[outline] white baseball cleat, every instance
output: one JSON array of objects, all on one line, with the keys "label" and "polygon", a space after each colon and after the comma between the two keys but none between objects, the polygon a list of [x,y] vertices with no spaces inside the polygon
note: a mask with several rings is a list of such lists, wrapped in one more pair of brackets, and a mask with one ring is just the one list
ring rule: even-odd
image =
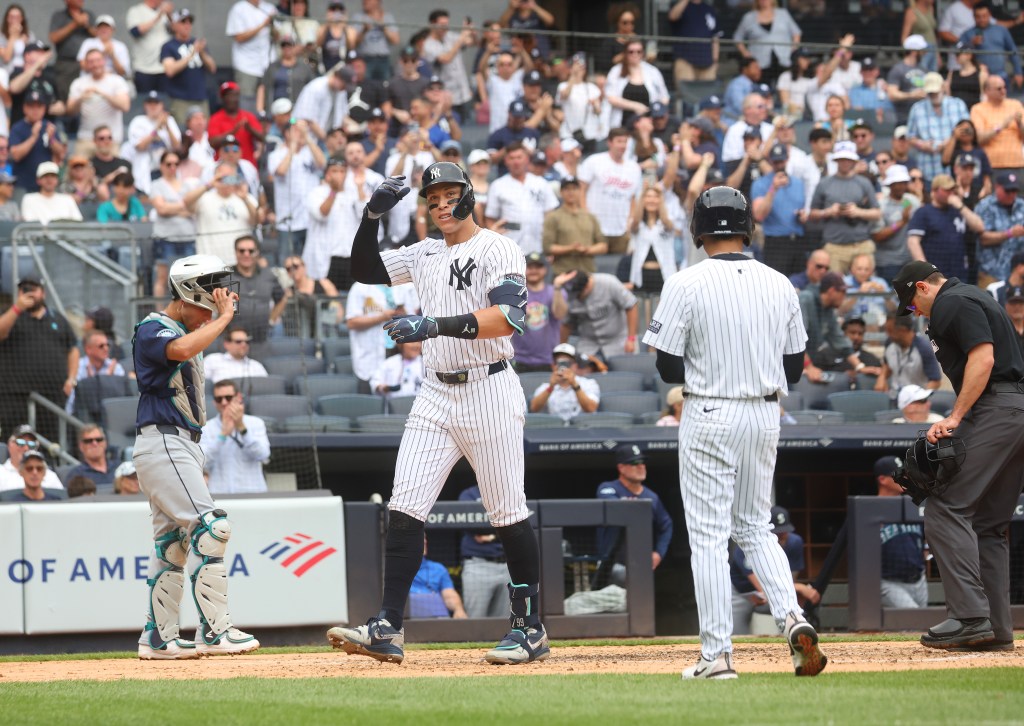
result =
[{"label": "white baseball cleat", "polygon": [[721,653],[714,661],[707,661],[702,654],[696,665],[686,668],[682,673],[682,679],[686,680],[695,679],[736,679],[738,676],[731,663],[731,653]]},{"label": "white baseball cleat", "polygon": [[796,676],[815,676],[825,669],[827,658],[820,649],[818,636],[814,628],[807,622],[802,620],[789,623],[786,630],[786,639],[790,647]]},{"label": "white baseball cleat", "polygon": [[165,643],[160,648],[154,648],[147,637],[138,642],[138,657],[142,660],[186,660],[199,658],[199,654],[193,641],[181,638],[176,638]]},{"label": "white baseball cleat", "polygon": [[195,646],[198,653],[201,657],[224,655],[235,655],[253,652],[259,648],[260,644],[255,637],[234,627],[230,627],[221,634],[215,643],[206,643],[200,631],[196,635]]}]

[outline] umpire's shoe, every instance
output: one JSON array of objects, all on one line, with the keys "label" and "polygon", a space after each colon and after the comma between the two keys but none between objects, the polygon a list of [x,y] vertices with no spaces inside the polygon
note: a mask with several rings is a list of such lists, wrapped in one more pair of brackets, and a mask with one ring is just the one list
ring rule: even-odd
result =
[{"label": "umpire's shoe", "polygon": [[550,654],[550,649],[546,632],[542,625],[538,626],[512,630],[490,651],[486,654],[485,659],[488,663],[499,665],[511,665],[545,660]]},{"label": "umpire's shoe", "polygon": [[218,636],[213,636],[212,631],[208,639],[204,639],[201,629],[196,632],[196,648],[201,657],[225,655],[237,655],[256,651],[260,646],[259,641],[251,635],[234,627],[230,627]]},{"label": "umpire's shoe", "polygon": [[731,663],[731,653],[726,652],[721,654],[713,661],[706,660],[702,654],[696,664],[682,671],[682,680],[701,679],[713,679],[717,680],[736,679],[738,676]]},{"label": "umpire's shoe", "polygon": [[189,640],[177,637],[164,643],[158,647],[154,647],[148,637],[148,633],[144,633],[138,644],[138,657],[142,660],[183,660],[196,659],[200,657],[194,642]]},{"label": "umpire's shoe", "polygon": [[794,620],[787,625],[786,638],[789,645],[796,676],[814,676],[820,673],[826,667],[827,659],[820,649],[818,635],[812,625],[804,620]]},{"label": "umpire's shoe", "polygon": [[404,629],[395,629],[387,619],[372,617],[365,624],[354,628],[334,627],[327,632],[327,637],[333,648],[342,650],[350,655],[354,654],[365,655],[383,662],[403,663],[404,657]]},{"label": "umpire's shoe", "polygon": [[960,619],[950,618],[931,628],[920,639],[921,644],[927,647],[942,649],[977,646],[994,641],[995,637],[989,618],[978,618]]}]

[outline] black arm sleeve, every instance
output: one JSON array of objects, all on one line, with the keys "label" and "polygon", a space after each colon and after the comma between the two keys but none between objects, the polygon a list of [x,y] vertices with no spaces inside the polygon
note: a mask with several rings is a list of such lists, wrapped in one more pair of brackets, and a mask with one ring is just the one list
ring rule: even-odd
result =
[{"label": "black arm sleeve", "polygon": [[673,355],[660,350],[656,350],[656,367],[663,380],[667,383],[672,383],[681,384],[685,382],[685,378],[684,361],[682,357]]},{"label": "black arm sleeve", "polygon": [[354,238],[351,259],[351,272],[353,279],[364,284],[391,284],[390,276],[381,258],[378,242],[379,219],[370,219],[364,209],[361,222]]},{"label": "black arm sleeve", "polygon": [[783,354],[783,365],[787,381],[791,385],[798,383],[802,375],[804,366],[804,352],[789,354]]}]

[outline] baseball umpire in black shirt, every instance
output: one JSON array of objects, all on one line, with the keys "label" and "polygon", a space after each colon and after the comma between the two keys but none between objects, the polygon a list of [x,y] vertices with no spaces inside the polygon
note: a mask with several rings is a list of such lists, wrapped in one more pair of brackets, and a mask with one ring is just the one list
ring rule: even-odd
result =
[{"label": "baseball umpire in black shirt", "polygon": [[945,490],[928,498],[924,515],[926,536],[942,573],[949,618],[929,630],[920,640],[927,647],[961,650],[1011,650],[1014,646],[1009,593],[1009,548],[1006,533],[1024,482],[1024,354],[1009,316],[989,293],[954,278],[946,279],[933,264],[922,261],[907,262],[892,282],[900,300],[900,313],[929,317],[928,334],[942,369],[951,381],[958,398],[949,416],[930,426],[926,436],[932,444],[943,438],[960,437],[966,446],[966,459]]}]

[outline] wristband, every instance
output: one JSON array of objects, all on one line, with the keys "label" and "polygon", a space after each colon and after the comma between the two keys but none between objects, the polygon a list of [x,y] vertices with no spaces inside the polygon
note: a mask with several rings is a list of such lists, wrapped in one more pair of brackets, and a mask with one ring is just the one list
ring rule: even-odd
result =
[{"label": "wristband", "polygon": [[866,366],[863,362],[859,362],[855,367],[854,371],[858,372],[864,369]]},{"label": "wristband", "polygon": [[13,310],[17,316],[21,315],[23,311],[19,308],[18,309],[17,305],[12,304],[11,306],[11,310]]},{"label": "wristband", "polygon": [[554,387],[550,382],[547,388],[547,392],[549,395],[553,392],[554,388]]},{"label": "wristband", "polygon": [[580,384],[576,384],[572,386],[572,387],[575,392],[578,392],[581,388]]},{"label": "wristband", "polygon": [[443,336],[468,339],[476,339],[479,328],[478,321],[473,313],[463,315],[446,317],[439,317],[435,319],[438,335]]},{"label": "wristband", "polygon": [[890,227],[893,232],[897,232],[901,227],[903,225],[899,222],[895,222]]},{"label": "wristband", "polygon": [[634,342],[636,341],[636,337],[635,335],[631,335],[627,337],[627,341]]}]

